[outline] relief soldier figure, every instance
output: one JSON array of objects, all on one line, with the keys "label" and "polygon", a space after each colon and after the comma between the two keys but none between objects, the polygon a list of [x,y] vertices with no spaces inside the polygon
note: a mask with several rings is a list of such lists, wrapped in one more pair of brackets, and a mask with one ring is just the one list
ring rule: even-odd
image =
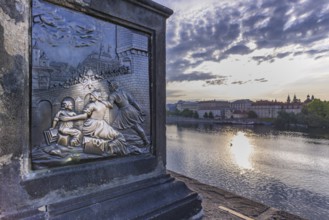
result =
[{"label": "relief soldier figure", "polygon": [[118,82],[108,81],[109,87],[110,92],[109,101],[112,105],[116,104],[119,110],[117,115],[113,123],[113,126],[121,130],[127,129],[131,128],[138,134],[143,141],[145,145],[149,145],[150,143],[141,125],[144,121],[143,117],[144,113],[138,103],[133,99],[131,95],[122,89],[119,88]]}]

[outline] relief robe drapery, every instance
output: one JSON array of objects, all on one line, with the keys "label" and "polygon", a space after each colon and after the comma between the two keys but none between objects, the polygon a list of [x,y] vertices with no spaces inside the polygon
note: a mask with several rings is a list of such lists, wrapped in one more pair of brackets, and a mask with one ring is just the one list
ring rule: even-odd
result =
[{"label": "relief robe drapery", "polygon": [[93,102],[87,104],[83,110],[89,117],[85,121],[82,128],[82,132],[84,136],[90,136],[90,137],[103,139],[109,141],[107,152],[111,154],[115,154],[124,155],[128,154],[129,152],[126,148],[126,142],[124,136],[120,133],[118,131],[114,130],[112,126],[107,123],[104,119],[106,112],[106,108],[113,106],[109,103],[101,101]]},{"label": "relief robe drapery", "polygon": [[118,107],[119,108],[118,113],[112,125],[117,128],[121,130],[130,128],[136,125],[137,124],[141,124],[144,120],[141,111],[141,109],[131,96],[130,94],[120,89],[117,90],[110,94],[109,98],[109,102],[113,104],[115,103]]}]

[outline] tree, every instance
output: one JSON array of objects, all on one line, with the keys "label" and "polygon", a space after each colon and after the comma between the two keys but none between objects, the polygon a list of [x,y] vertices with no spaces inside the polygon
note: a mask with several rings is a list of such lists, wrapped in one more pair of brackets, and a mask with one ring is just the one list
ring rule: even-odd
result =
[{"label": "tree", "polygon": [[302,112],[305,113],[310,114],[314,114],[320,117],[325,118],[329,118],[329,102],[325,101],[321,101],[320,99],[314,99],[313,101],[307,104],[304,108]]},{"label": "tree", "polygon": [[295,114],[293,113],[288,113],[284,111],[280,111],[279,113],[278,111],[278,116],[274,122],[274,125],[279,128],[288,128],[290,124],[296,124],[297,122],[297,118]]},{"label": "tree", "polygon": [[252,111],[248,111],[248,118],[256,118],[259,116],[255,113],[257,112]]},{"label": "tree", "polygon": [[171,114],[178,116],[182,115],[181,114],[181,111],[180,111],[176,108],[174,112]]},{"label": "tree", "polygon": [[209,118],[208,113],[206,111],[203,116],[203,118]]},{"label": "tree", "polygon": [[193,115],[193,119],[194,118],[198,119],[199,117],[199,115],[197,111],[194,111]]},{"label": "tree", "polygon": [[215,118],[214,117],[213,113],[211,112],[213,111],[210,111],[208,117],[211,119]]},{"label": "tree", "polygon": [[306,124],[310,127],[329,127],[329,102],[327,101],[322,101],[319,99],[314,99],[303,108],[301,113],[298,117],[298,123],[301,123]]},{"label": "tree", "polygon": [[192,110],[186,109],[184,109],[181,113],[182,116],[185,117],[193,117],[194,114]]}]

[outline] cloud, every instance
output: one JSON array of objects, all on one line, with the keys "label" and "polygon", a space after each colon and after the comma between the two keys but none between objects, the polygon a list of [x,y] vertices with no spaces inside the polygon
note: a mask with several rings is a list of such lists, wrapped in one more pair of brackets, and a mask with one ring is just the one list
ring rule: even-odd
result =
[{"label": "cloud", "polygon": [[248,81],[234,81],[230,83],[232,84],[234,84],[241,85],[245,84],[252,81],[250,80],[246,80]]},{"label": "cloud", "polygon": [[[217,13],[221,10],[212,10],[209,14],[207,10],[203,12],[202,11],[200,16],[193,19],[187,19],[178,15],[171,20],[168,24],[167,40],[168,46],[168,69],[175,69],[169,67],[179,60],[189,59],[190,63],[194,63],[199,60],[206,61],[218,61],[222,58],[213,54],[219,50],[227,50],[227,54],[234,53],[238,53],[238,50],[245,49],[240,44],[238,47],[231,49],[226,46],[233,43],[240,33],[240,25],[231,21],[232,14],[235,18],[240,13],[235,9],[231,9],[225,13]],[[189,66],[182,69],[184,74],[189,67]],[[170,71],[168,71],[169,75]]]},{"label": "cloud", "polygon": [[213,73],[209,73],[199,72],[195,71],[187,74],[183,74],[171,75],[168,79],[169,82],[175,82],[192,81],[202,81],[217,78],[217,76],[212,74]]},{"label": "cloud", "polygon": [[258,65],[262,63],[262,62],[266,62],[267,61],[271,63],[275,61],[275,56],[271,55],[268,55],[264,56],[254,56],[253,55],[252,60],[257,61]]},{"label": "cloud", "polygon": [[227,79],[229,77],[223,76],[218,76],[216,79],[206,80],[204,85],[202,86],[211,86],[215,85],[217,86],[222,85],[226,85]]},{"label": "cloud", "polygon": [[278,58],[283,58],[288,56],[292,53],[290,52],[282,52],[284,53],[279,53],[275,56]]},{"label": "cloud", "polygon": [[240,0],[229,3],[219,4],[197,11],[189,16],[180,11],[173,15],[168,24],[167,43],[168,41],[168,75],[185,74],[192,68],[206,61],[220,62],[232,55],[247,55],[262,49],[268,49],[276,51],[269,55],[254,56],[250,58],[260,64],[263,62],[273,62],[277,59],[281,59],[290,55],[297,56],[305,54],[319,58],[329,55],[329,51],[324,49],[329,47],[328,42],[324,42],[329,36],[329,2],[326,0],[319,0],[315,3],[311,0],[297,1],[299,0]]},{"label": "cloud", "polygon": [[238,45],[234,46],[225,51],[225,54],[238,54],[242,55],[251,53],[253,51],[250,48],[244,45]]},{"label": "cloud", "polygon": [[268,80],[264,78],[260,78],[258,79],[254,79],[254,81],[263,83],[264,82],[268,82]]},{"label": "cloud", "polygon": [[246,15],[251,14],[247,20],[258,20],[255,18],[262,18],[267,22],[262,22],[259,20],[250,26],[244,26],[243,39],[253,40],[259,48],[280,48],[289,45],[312,46],[313,43],[328,37],[329,25],[329,11],[328,7],[329,2],[321,0],[314,4],[314,2],[310,0],[300,1],[292,0],[288,1],[280,0],[276,1],[272,0],[263,0],[263,3],[258,7],[247,12]]},{"label": "cloud", "polygon": [[171,90],[167,89],[166,92],[166,96],[172,98],[178,98],[186,96],[186,95],[183,91],[179,90]]},{"label": "cloud", "polygon": [[191,57],[195,59],[201,58],[202,60],[205,56],[206,58],[209,54],[210,53],[206,51],[204,52],[197,52],[192,54]]}]

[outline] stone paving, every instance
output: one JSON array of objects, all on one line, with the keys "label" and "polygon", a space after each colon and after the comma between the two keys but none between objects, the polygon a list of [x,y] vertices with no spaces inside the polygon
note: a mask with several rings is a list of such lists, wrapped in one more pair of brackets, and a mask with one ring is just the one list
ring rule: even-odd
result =
[{"label": "stone paving", "polygon": [[189,188],[197,193],[202,196],[202,204],[204,213],[203,220],[212,220],[216,219],[225,220],[291,220],[303,220],[303,218],[293,215],[284,211],[279,210],[253,201],[234,194],[215,187],[200,183],[198,181],[171,171],[167,172],[179,180],[183,181]]}]

